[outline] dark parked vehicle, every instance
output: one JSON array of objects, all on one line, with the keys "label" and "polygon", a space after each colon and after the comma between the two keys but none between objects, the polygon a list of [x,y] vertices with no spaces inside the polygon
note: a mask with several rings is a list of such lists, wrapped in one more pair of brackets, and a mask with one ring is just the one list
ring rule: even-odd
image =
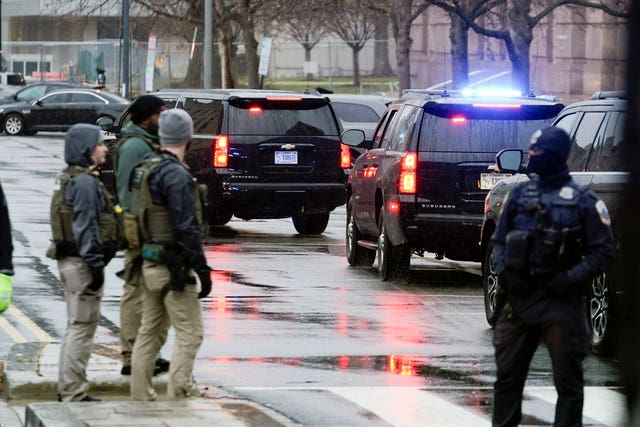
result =
[{"label": "dark parked vehicle", "polygon": [[[593,189],[607,205],[615,235],[619,236],[621,232],[618,218],[629,177],[623,163],[623,148],[627,103],[622,92],[596,92],[590,100],[569,105],[558,115],[552,124],[566,130],[572,138],[573,144],[568,161],[568,165],[575,182]],[[625,309],[623,296],[621,263],[617,263],[612,270],[595,278],[590,288],[586,308],[586,313],[591,333],[591,349],[598,354],[605,354],[612,349],[611,342],[614,338],[615,324],[620,321],[621,314]],[[481,236],[482,263],[485,309],[487,320],[492,327],[495,320],[496,293],[499,282],[492,265],[493,248],[490,240],[500,216],[504,198],[517,183],[529,180],[525,174],[517,174],[499,181],[487,195],[484,208],[485,214]],[[505,164],[507,156],[522,159],[525,154],[508,150],[498,155]],[[523,170],[519,161],[506,172],[512,173]]]},{"label": "dark parked vehicle", "polygon": [[[185,160],[198,180],[209,187],[208,221],[212,225],[226,224],[234,215],[240,219],[279,218],[292,217],[295,229],[302,235],[322,234],[326,228],[331,211],[345,203],[345,185],[351,159],[349,147],[341,145],[340,126],[328,99],[322,96],[282,91],[238,90],[164,90],[154,94],[165,100],[168,108],[184,108],[194,119],[194,136]],[[113,169],[107,162],[101,172],[107,187],[113,187]],[[112,129],[118,136],[129,118],[126,112]],[[101,123],[104,129],[109,123]]]},{"label": "dark parked vehicle", "polygon": [[324,95],[331,100],[332,106],[344,129],[358,129],[364,131],[366,140],[372,140],[373,133],[381,117],[393,99],[380,95],[342,94],[328,94]]},{"label": "dark parked vehicle", "polygon": [[0,105],[21,102],[27,102],[38,98],[52,91],[69,88],[77,88],[82,86],[78,84],[70,83],[59,81],[44,81],[42,82],[34,83],[21,88],[14,86],[13,93],[0,97]]},{"label": "dark parked vehicle", "polygon": [[90,89],[76,88],[74,89],[63,89],[51,92],[33,101],[0,105],[0,119],[4,130],[8,135],[29,134],[34,134],[39,131],[65,131],[74,124],[81,123],[95,123],[101,118],[109,118],[115,121],[126,108],[129,102],[128,100],[112,93]]},{"label": "dark parked vehicle", "polygon": [[427,251],[458,260],[480,261],[481,255],[478,243],[483,217],[483,202],[496,177],[489,168],[494,162],[495,153],[503,148],[526,146],[533,131],[548,124],[564,106],[549,97],[495,96],[454,91],[409,91],[399,100],[391,104],[378,125],[371,148],[355,161],[347,185],[347,216],[346,235],[347,259],[350,265],[372,265],[377,251],[379,276],[384,280],[403,275],[409,270],[411,253],[422,255]]}]

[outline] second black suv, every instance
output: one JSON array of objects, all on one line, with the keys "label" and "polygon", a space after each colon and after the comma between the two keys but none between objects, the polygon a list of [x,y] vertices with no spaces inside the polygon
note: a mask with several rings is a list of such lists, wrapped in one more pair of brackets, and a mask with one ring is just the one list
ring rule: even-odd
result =
[{"label": "second black suv", "polygon": [[[588,100],[568,105],[552,123],[568,132],[573,143],[567,163],[573,179],[578,183],[592,189],[607,204],[615,236],[620,236],[620,210],[629,180],[629,173],[623,160],[625,123],[627,114],[627,103],[624,92],[597,92]],[[612,270],[595,278],[592,282],[585,309],[591,334],[591,347],[595,354],[603,354],[611,351],[615,324],[620,321],[624,307],[623,288],[624,282],[621,262],[617,262]],[[485,201],[485,215],[481,237],[482,263],[486,319],[492,327],[496,321],[495,304],[499,280],[492,265],[493,246],[490,241],[502,211],[503,201],[510,190],[520,182],[529,180],[525,174],[517,174],[499,182],[488,194]],[[499,156],[513,154],[506,153]]]},{"label": "second black suv", "polygon": [[[165,100],[167,108],[184,108],[194,120],[194,134],[191,146],[184,159],[200,183],[207,184],[209,191],[208,221],[213,225],[226,224],[234,215],[240,219],[279,218],[292,217],[295,228],[302,235],[322,234],[326,228],[331,211],[345,203],[345,186],[351,159],[349,147],[341,145],[340,126],[327,98],[318,95],[280,91],[238,90],[164,90],[154,94]],[[131,117],[125,112],[116,125],[115,131],[117,135]],[[113,182],[113,172],[107,163],[102,170],[103,180]]]},{"label": "second black suv", "polygon": [[411,253],[435,252],[438,257],[446,256],[452,259],[479,261],[481,256],[478,240],[482,223],[484,198],[499,176],[490,170],[496,152],[506,147],[525,147],[534,131],[547,125],[564,106],[550,97],[497,96],[489,94],[452,91],[409,91],[398,101],[391,104],[376,129],[371,148],[356,160],[347,185],[347,217],[346,234],[347,260],[352,265],[372,265],[377,253],[379,275],[384,281],[408,272]]}]

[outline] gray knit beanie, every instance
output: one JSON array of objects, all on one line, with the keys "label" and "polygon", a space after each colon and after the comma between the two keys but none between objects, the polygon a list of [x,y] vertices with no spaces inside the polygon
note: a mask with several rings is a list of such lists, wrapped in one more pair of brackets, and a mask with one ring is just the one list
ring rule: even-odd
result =
[{"label": "gray knit beanie", "polygon": [[180,146],[185,144],[191,139],[193,131],[193,123],[192,119],[188,113],[181,109],[172,109],[161,112],[159,119],[159,129],[158,133],[161,146]]}]

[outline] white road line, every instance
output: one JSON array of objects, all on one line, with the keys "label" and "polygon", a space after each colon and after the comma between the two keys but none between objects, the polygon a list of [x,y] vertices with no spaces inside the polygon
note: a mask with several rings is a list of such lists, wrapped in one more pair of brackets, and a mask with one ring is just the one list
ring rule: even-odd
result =
[{"label": "white road line", "polygon": [[[452,83],[452,80],[448,80],[443,82],[442,82],[427,88],[425,89],[428,90],[434,90],[438,88]],[[484,72],[481,70],[478,70],[470,72],[467,74],[470,76]]]},{"label": "white road line", "polygon": [[[617,426],[626,425],[627,414],[626,409],[626,401],[624,395],[616,391],[601,387],[585,387],[584,392],[584,397],[583,415],[608,426]],[[528,395],[555,405],[557,398],[557,394],[555,388],[526,388],[524,392]]]},{"label": "white road line", "polygon": [[4,330],[9,336],[13,341],[15,343],[26,343],[27,339],[3,316],[0,316],[0,328]]},{"label": "white road line", "polygon": [[46,343],[53,342],[53,338],[33,322],[29,317],[16,307],[12,304],[7,311],[14,316],[31,332],[37,337],[39,341]]},{"label": "white road line", "polygon": [[472,87],[483,83],[511,73],[511,71],[505,71],[498,73],[483,79],[477,81],[469,85],[469,87]]},{"label": "white road line", "polygon": [[393,392],[387,388],[365,388],[359,387],[353,388],[342,387],[328,389],[332,392],[345,398],[374,413],[392,425],[408,427],[415,426],[446,427],[491,426],[490,420],[441,398],[432,392],[417,389],[403,388],[393,388]]}]

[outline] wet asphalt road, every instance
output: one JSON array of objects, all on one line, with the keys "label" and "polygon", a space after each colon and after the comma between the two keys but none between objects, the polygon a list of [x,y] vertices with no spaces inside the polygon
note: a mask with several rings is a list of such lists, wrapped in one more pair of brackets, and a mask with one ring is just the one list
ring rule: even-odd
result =
[{"label": "wet asphalt road", "polygon": [[[445,390],[449,400],[481,413],[490,412],[492,383],[495,373],[491,331],[485,321],[478,264],[435,260],[432,255],[413,258],[411,276],[403,282],[381,282],[373,269],[347,267],[344,245],[345,212],[343,206],[333,213],[328,229],[322,236],[304,238],[296,234],[290,219],[245,221],[233,219],[227,226],[216,228],[207,240],[206,256],[214,270],[212,294],[202,302],[206,335],[196,363],[195,376],[200,384],[216,385],[274,407],[304,425],[389,425],[390,420],[401,419],[416,389]],[[7,315],[18,335],[0,327],[0,356],[4,356],[12,342],[51,339],[58,342],[64,333],[65,311],[55,262],[44,257],[49,237],[48,208],[56,174],[63,168],[61,133],[28,137],[0,136],[0,178],[9,201],[15,248],[15,306],[38,326],[33,328]],[[121,256],[109,264],[97,344],[114,352],[118,351],[119,300],[123,283],[113,274],[123,266]],[[586,361],[587,386],[618,386],[616,360],[590,357]],[[535,356],[527,385],[535,388],[553,386],[548,358],[543,348]],[[535,411],[531,424],[544,425],[549,416]],[[401,425],[420,425],[419,410]],[[162,354],[170,357],[172,334]],[[372,411],[373,405],[384,405],[386,409]]]}]

